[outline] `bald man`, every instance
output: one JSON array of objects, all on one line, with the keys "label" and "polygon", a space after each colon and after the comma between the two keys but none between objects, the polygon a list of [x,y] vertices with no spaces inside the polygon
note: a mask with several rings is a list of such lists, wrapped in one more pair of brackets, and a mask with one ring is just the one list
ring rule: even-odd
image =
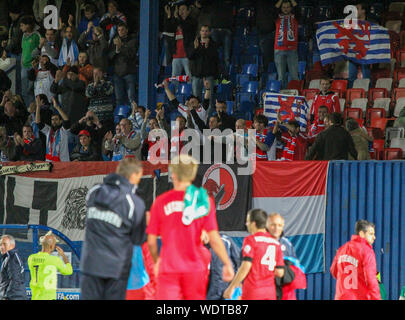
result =
[{"label": "bald man", "polygon": [[306,283],[305,274],[301,271],[302,267],[298,259],[294,248],[292,244],[284,235],[285,218],[281,214],[273,212],[268,215],[267,223],[266,227],[270,234],[271,235],[280,242],[285,264],[285,272],[283,278],[276,278],[276,287],[278,300],[296,300],[295,289],[301,289],[306,288]]},{"label": "bald man", "polygon": [[[42,251],[38,253],[30,255],[28,259],[28,264],[31,277],[30,286],[32,293],[32,300],[56,300],[57,278],[57,270],[63,275],[71,275],[73,272],[72,266],[69,262],[62,248],[56,246],[58,241],[52,231],[49,231],[46,235],[40,238],[40,242],[42,246]],[[51,255],[55,248],[62,260],[58,257]]]}]

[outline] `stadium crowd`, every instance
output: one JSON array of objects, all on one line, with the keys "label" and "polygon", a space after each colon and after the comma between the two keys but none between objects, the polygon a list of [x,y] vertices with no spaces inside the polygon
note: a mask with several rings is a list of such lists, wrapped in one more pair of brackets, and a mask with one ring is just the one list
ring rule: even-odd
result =
[{"label": "stadium crowd", "polygon": [[[189,142],[203,145],[206,137],[202,135],[204,129],[237,130],[256,129],[256,160],[287,160],[380,159],[388,141],[381,148],[381,140],[385,135],[385,127],[379,137],[369,121],[347,112],[355,108],[355,104],[342,103],[341,95],[355,86],[357,66],[350,62],[348,80],[335,80],[334,65],[322,66],[306,57],[307,65],[303,71],[298,70],[302,57],[300,44],[313,41],[315,24],[304,21],[307,5],[306,1],[207,1],[173,1],[162,4],[160,10],[161,62],[156,106],[141,106],[137,104],[138,51],[139,31],[138,23],[139,5],[136,1],[36,1],[2,1],[0,68],[6,70],[11,58],[16,58],[16,73],[15,92],[11,92],[12,82],[4,71],[0,70],[0,148],[2,161],[116,161],[129,156],[144,160],[150,159],[149,151],[160,139],[147,136],[151,130],[164,130],[168,138],[167,148],[161,146],[157,156],[168,156],[173,151],[184,146],[186,141],[181,140],[183,129],[195,129],[200,138]],[[277,121],[270,121],[263,114],[264,92],[271,91],[267,86],[271,68],[275,69],[280,93],[290,93],[294,83],[300,83],[301,88],[294,93],[306,95],[306,90],[314,91],[314,96],[309,100],[308,125],[303,127],[293,118],[278,117]],[[259,70],[254,77],[248,76],[249,82],[263,83],[252,96],[248,110],[243,107],[243,66],[251,59]],[[58,30],[45,29],[43,8],[48,4],[56,4],[60,14]],[[360,17],[382,24],[382,18],[374,12],[369,14],[369,6],[363,2],[357,5]],[[313,13],[317,21],[342,17],[342,13],[327,6],[324,15]],[[403,127],[403,110],[395,118],[388,118],[388,126]],[[362,65],[359,78],[370,77],[377,66]],[[319,79],[319,89],[305,89],[313,78]],[[211,143],[222,143],[223,161],[229,159],[224,141],[217,141]],[[344,90],[336,90],[335,81],[346,81]],[[123,13],[129,10],[136,13],[128,17]],[[350,4],[340,0],[339,5]],[[273,23],[266,22],[271,16]]]}]

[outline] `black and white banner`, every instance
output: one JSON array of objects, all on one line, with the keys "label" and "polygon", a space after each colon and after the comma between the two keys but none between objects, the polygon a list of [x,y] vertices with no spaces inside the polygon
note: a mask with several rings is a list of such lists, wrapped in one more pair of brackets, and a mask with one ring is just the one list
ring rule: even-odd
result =
[{"label": "black and white banner", "polygon": [[[115,171],[117,163],[100,164],[101,163],[56,163],[52,172],[37,172],[28,174],[0,176],[0,224],[38,224],[48,226],[58,230],[74,241],[82,241],[84,237],[86,211],[85,198],[88,191],[95,185],[101,183],[106,175]],[[169,186],[167,175],[167,170],[160,170],[156,176],[155,167],[145,165],[144,170],[144,176],[136,192],[143,198],[148,210],[156,196],[167,190]]]}]

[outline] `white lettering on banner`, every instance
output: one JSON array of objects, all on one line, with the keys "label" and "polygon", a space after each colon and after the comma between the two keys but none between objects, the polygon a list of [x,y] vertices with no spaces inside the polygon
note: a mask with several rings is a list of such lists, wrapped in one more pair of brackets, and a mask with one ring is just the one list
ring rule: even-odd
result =
[{"label": "white lettering on banner", "polygon": [[182,201],[173,201],[164,206],[164,211],[166,216],[167,216],[175,212],[182,212],[184,208],[184,202]]},{"label": "white lettering on banner", "polygon": [[111,211],[105,210],[100,210],[94,207],[89,207],[88,212],[87,218],[90,219],[94,219],[102,221],[113,225],[118,228],[120,228],[122,223],[122,218],[121,218],[115,213]]},{"label": "white lettering on banner", "polygon": [[48,30],[51,29],[57,30],[59,26],[58,25],[59,19],[58,14],[58,10],[56,6],[52,5],[48,5],[44,7],[44,14],[48,14],[46,15],[48,16],[44,17],[44,28]]},{"label": "white lettering on banner", "polygon": [[341,255],[338,260],[338,264],[339,263],[347,262],[352,264],[353,265],[357,268],[358,266],[358,260],[353,257],[349,255]]},{"label": "white lettering on banner", "polygon": [[254,238],[256,242],[263,242],[268,243],[279,244],[279,242],[278,241],[274,239],[269,237],[259,236],[255,236]]}]

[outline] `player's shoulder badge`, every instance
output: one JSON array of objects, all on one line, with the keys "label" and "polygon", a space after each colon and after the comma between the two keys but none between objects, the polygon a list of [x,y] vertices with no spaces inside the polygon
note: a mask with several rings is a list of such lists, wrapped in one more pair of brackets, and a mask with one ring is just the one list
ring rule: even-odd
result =
[{"label": "player's shoulder badge", "polygon": [[246,245],[244,248],[244,252],[248,254],[251,250],[251,246],[250,245]]}]

